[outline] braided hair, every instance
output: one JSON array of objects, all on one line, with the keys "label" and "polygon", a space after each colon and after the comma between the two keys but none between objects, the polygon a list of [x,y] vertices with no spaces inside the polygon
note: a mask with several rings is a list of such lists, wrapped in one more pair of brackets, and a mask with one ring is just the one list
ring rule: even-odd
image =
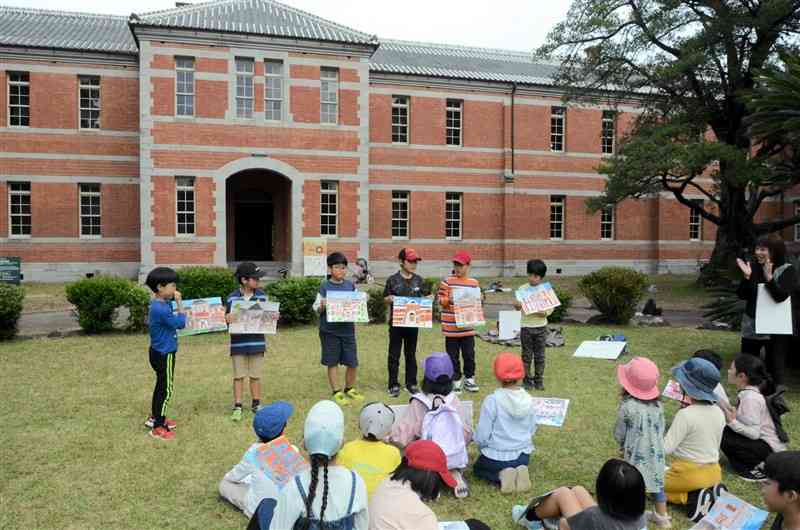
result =
[{"label": "braided hair", "polygon": [[312,508],[318,483],[319,473],[319,468],[323,466],[323,493],[322,504],[319,519],[321,523],[324,519],[324,515],[327,505],[328,489],[329,491],[328,480],[328,475],[329,457],[322,454],[313,454],[310,458],[311,469],[310,472],[311,475],[308,494],[306,498],[306,520],[303,530],[309,530],[311,525],[311,520],[313,516]]}]

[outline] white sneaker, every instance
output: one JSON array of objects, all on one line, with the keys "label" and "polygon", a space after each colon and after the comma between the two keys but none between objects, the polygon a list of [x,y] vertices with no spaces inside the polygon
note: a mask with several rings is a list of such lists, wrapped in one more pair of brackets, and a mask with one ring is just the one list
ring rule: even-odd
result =
[{"label": "white sneaker", "polygon": [[462,389],[463,379],[453,380],[453,392],[457,393],[461,393]]},{"label": "white sneaker", "polygon": [[530,521],[526,519],[525,514],[527,507],[522,505],[516,505],[512,507],[512,517],[515,522],[519,525],[527,529],[532,530],[541,530],[545,527],[541,521]]},{"label": "white sneaker", "polygon": [[456,481],[456,485],[454,489],[454,494],[456,498],[466,498],[469,494],[469,487],[464,478],[461,472],[456,470],[451,470],[451,474]]},{"label": "white sneaker", "polygon": [[653,523],[656,527],[661,528],[672,528],[670,515],[661,515],[654,511],[649,511],[645,513],[648,523]]},{"label": "white sneaker", "polygon": [[474,378],[467,378],[464,383],[464,389],[470,392],[477,392],[479,391],[479,387],[476,382]]}]

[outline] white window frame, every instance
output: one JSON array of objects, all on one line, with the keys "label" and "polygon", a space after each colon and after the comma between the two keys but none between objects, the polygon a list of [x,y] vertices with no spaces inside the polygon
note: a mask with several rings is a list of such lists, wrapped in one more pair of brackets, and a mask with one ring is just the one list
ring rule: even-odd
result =
[{"label": "white window frame", "polygon": [[[445,240],[461,240],[463,237],[463,193],[459,192],[445,192]],[[450,235],[451,229],[448,225],[450,223],[457,223],[458,235]],[[456,217],[451,216],[452,211],[448,207],[452,205],[457,205],[458,209],[458,216]]]},{"label": "white window frame", "polygon": [[607,205],[601,210],[600,227],[600,239],[606,241],[615,240],[615,233],[616,207],[613,205]]},{"label": "white window frame", "polygon": [[[562,195],[554,195],[550,197],[550,217],[549,230],[550,240],[560,241],[565,239],[566,225],[566,197]],[[561,235],[554,235],[556,226]]]},{"label": "white window frame", "polygon": [[[794,241],[800,242],[800,223],[794,224]],[[794,215],[796,216],[800,215],[800,200],[794,202]]]},{"label": "white window frame", "polygon": [[[446,99],[446,145],[453,146],[463,146],[463,100],[451,99]],[[453,144],[452,140],[457,137],[458,142]]]},{"label": "white window frame", "polygon": [[[9,238],[20,239],[26,239],[31,238],[32,230],[32,205],[31,182],[27,181],[7,181],[8,207],[8,230]],[[27,197],[28,201],[29,213],[25,214],[23,213],[13,214],[12,209],[13,197]],[[13,234],[14,222],[14,217],[22,218],[27,216],[29,229],[27,234]],[[16,185],[27,185],[27,190],[11,190]],[[20,226],[26,226],[22,223],[16,223]]]},{"label": "white window frame", "polygon": [[[10,71],[6,71],[7,83],[7,98],[8,120],[7,122],[9,127],[22,128],[30,127],[31,112],[30,97],[31,99],[30,88],[30,72]],[[27,89],[27,93],[28,105],[23,105],[18,103],[12,105],[11,100],[12,87],[19,87],[18,90]],[[15,125],[11,123],[12,117],[12,108],[27,109],[27,115],[26,115],[28,123],[25,125],[17,124]],[[12,76],[25,76],[25,80],[12,80]]]},{"label": "white window frame", "polygon": [[[691,207],[689,209],[689,241],[702,241],[703,237],[703,217]],[[698,204],[702,207],[704,203],[703,199],[692,199],[691,202]],[[693,237],[693,231],[697,230],[697,237]]]},{"label": "white window frame", "polygon": [[339,121],[339,68],[323,67],[320,70],[320,123],[326,125],[337,125]]},{"label": "white window frame", "polygon": [[[566,107],[560,106],[552,106],[551,109],[550,136],[550,148],[551,152],[565,152],[566,148],[566,117],[567,111]],[[560,149],[555,148],[557,142],[560,142]]]},{"label": "white window frame", "polygon": [[[197,206],[196,197],[196,179],[192,176],[177,176],[175,180],[175,187],[176,191],[175,198],[176,202],[175,205],[176,219],[175,232],[177,237],[195,237],[197,228],[197,214],[196,210]],[[191,222],[187,221],[185,217],[183,223],[181,220],[181,215],[187,216],[192,215]],[[181,227],[187,228],[191,224],[191,231],[181,231]],[[186,198],[186,193],[191,193],[191,199]],[[190,202],[191,208],[185,208]]]},{"label": "white window frame", "polygon": [[[279,122],[283,120],[285,95],[284,78],[285,67],[283,60],[271,59],[264,60],[264,113],[266,121]],[[278,118],[270,117],[270,103],[277,103]],[[270,65],[279,66],[280,74],[272,73],[268,70]],[[277,80],[277,88],[278,92],[277,96],[270,91],[275,89],[275,87],[270,87],[270,82]]]},{"label": "white window frame", "polygon": [[[391,229],[392,239],[403,240],[409,239],[410,235],[410,192],[406,190],[393,190],[391,204]],[[404,235],[398,233],[396,236],[396,227],[398,232],[404,231]],[[403,205],[405,205],[405,215],[403,218]],[[403,229],[403,222],[405,225]]]},{"label": "white window frame", "polygon": [[[320,182],[320,236],[324,238],[334,238],[338,237],[339,206],[339,182],[335,181],[326,180]],[[323,212],[323,206],[328,206],[328,212]],[[329,212],[331,204],[333,207],[333,213]],[[329,223],[332,218],[334,223]],[[324,226],[328,228],[323,230]]]},{"label": "white window frame", "polygon": [[[82,239],[98,239],[102,237],[102,189],[101,184],[97,183],[78,183],[79,198],[78,209],[79,237]],[[95,234],[84,234],[84,219],[98,219],[97,227],[99,233]],[[90,204],[86,204],[90,209],[95,205],[91,204],[93,198],[97,198],[97,213],[91,211],[87,214],[83,213],[84,203],[84,199],[88,199]],[[89,228],[94,228],[90,222]]]},{"label": "white window frame", "polygon": [[[235,100],[236,106],[235,110],[237,119],[242,119],[251,120],[254,116],[254,88],[255,62],[254,58],[248,57],[235,57],[235,63],[236,75]],[[249,101],[249,111],[247,108],[243,113],[240,102],[244,108]]]},{"label": "white window frame", "polygon": [[614,154],[616,147],[616,120],[617,116],[615,111],[609,110],[602,111],[601,132],[601,154]]},{"label": "white window frame", "polygon": [[[195,81],[195,58],[186,56],[175,56],[176,73],[175,96],[175,112],[177,117],[194,117],[195,113],[195,96],[196,92]],[[181,91],[181,76],[185,76],[188,80],[184,79],[183,85],[191,84],[191,91]],[[181,113],[180,108],[191,108],[191,113]],[[182,106],[180,102],[181,97],[186,98]],[[186,100],[189,102],[187,106]]]},{"label": "white window frame", "polygon": [[[79,84],[78,99],[78,128],[83,131],[99,130],[101,127],[101,81],[100,76],[92,75],[78,75]],[[89,112],[89,119],[88,117],[89,127],[84,126],[83,111]],[[96,99],[96,107],[91,106],[91,101]],[[89,106],[84,106],[84,100],[89,101]],[[88,91],[88,97],[84,98],[84,91]],[[91,117],[93,112],[96,112],[96,118]],[[97,126],[92,126],[93,122]]]},{"label": "white window frame", "polygon": [[[401,95],[392,95],[391,126],[391,133],[392,143],[397,144],[410,144],[410,97]],[[405,136],[405,140],[395,140],[395,129],[397,128],[397,137]],[[403,116],[405,119],[405,123],[403,123]]]}]

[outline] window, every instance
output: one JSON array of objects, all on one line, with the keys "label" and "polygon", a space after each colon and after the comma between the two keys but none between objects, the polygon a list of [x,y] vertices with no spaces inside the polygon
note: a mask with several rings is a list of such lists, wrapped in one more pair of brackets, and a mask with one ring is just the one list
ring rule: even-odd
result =
[{"label": "window", "polygon": [[603,240],[614,240],[615,208],[613,205],[606,205],[601,212],[600,238]]},{"label": "window", "polygon": [[409,191],[392,191],[392,237],[405,239],[409,237]]},{"label": "window", "polygon": [[80,206],[80,235],[83,237],[97,237],[101,236],[101,197],[100,184],[79,184]]},{"label": "window", "polygon": [[565,217],[565,196],[551,196],[550,203],[550,239],[557,240],[564,239]]},{"label": "window", "polygon": [[176,177],[176,223],[178,235],[195,235],[195,198],[194,177]]},{"label": "window", "polygon": [[254,87],[253,83],[254,69],[254,60],[251,58],[236,58],[235,62],[236,66],[237,79],[236,86],[236,107],[237,117],[242,118],[252,118],[253,114]]},{"label": "window", "polygon": [[332,68],[321,68],[321,123],[328,124],[338,124],[338,90],[339,76],[338,69]]},{"label": "window", "polygon": [[10,236],[31,236],[31,186],[30,182],[9,182],[9,218]]},{"label": "window", "polygon": [[[800,223],[794,225],[794,240],[800,242]],[[795,201],[794,206],[794,216],[800,216],[800,201]]]},{"label": "window", "polygon": [[409,98],[406,96],[392,96],[392,143],[408,143],[409,107]]},{"label": "window", "polygon": [[613,154],[615,147],[615,131],[616,113],[613,111],[603,111],[602,118],[601,149],[602,153],[607,154]]},{"label": "window", "polygon": [[320,205],[321,209],[320,230],[320,234],[324,236],[336,236],[337,232],[338,202],[337,204],[338,183],[331,181],[323,181],[321,184],[321,201]]},{"label": "window", "polygon": [[448,99],[446,105],[446,144],[451,145],[460,146],[462,139],[462,112],[463,102],[459,100],[452,100]]},{"label": "window", "polygon": [[[692,241],[698,241],[702,239],[702,218],[699,212],[692,208],[690,208],[689,221],[689,239]],[[703,207],[703,199],[694,199],[690,201],[701,208]]]},{"label": "window", "polygon": [[278,121],[282,120],[283,81],[283,62],[276,60],[267,60],[265,63],[265,119],[268,120]]},{"label": "window", "polygon": [[100,80],[99,76],[79,76],[79,82],[80,104],[79,108],[80,116],[80,129],[100,129]]},{"label": "window", "polygon": [[447,239],[461,239],[462,227],[462,203],[463,195],[458,192],[446,192],[445,213],[446,228],[445,233]]},{"label": "window", "polygon": [[194,116],[194,71],[195,65],[194,58],[190,57],[176,57],[176,111],[178,116]]},{"label": "window", "polygon": [[29,74],[26,72],[8,72],[8,79],[9,107],[9,126],[29,127],[30,118],[30,91]]},{"label": "window", "polygon": [[551,107],[551,151],[560,152],[564,151],[565,118],[566,114],[566,109],[563,107]]}]

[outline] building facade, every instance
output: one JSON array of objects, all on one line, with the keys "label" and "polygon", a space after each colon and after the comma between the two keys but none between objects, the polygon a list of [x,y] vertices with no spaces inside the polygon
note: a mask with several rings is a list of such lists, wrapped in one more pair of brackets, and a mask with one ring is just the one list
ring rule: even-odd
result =
[{"label": "building facade", "polygon": [[[368,259],[376,275],[392,271],[401,246],[414,246],[423,257],[424,274],[447,273],[454,250],[464,248],[473,254],[475,275],[518,275],[532,256],[547,260],[553,273],[579,274],[611,263],[653,272],[694,270],[713,248],[714,227],[666,195],[627,201],[599,213],[587,213],[585,199],[602,193],[605,181],[596,166],[613,151],[639,112],[634,101],[612,107],[601,101],[566,106],[550,82],[555,65],[535,63],[527,53],[379,39],[270,0],[226,0],[126,17],[0,7],[0,155],[0,256],[21,256],[26,280],[58,281],[99,273],[138,276],[156,265],[232,265],[245,260],[256,261],[273,271],[286,266],[297,276],[303,273],[303,239],[326,237],[328,250]],[[763,216],[780,216],[800,207],[790,197],[764,204]]]}]

